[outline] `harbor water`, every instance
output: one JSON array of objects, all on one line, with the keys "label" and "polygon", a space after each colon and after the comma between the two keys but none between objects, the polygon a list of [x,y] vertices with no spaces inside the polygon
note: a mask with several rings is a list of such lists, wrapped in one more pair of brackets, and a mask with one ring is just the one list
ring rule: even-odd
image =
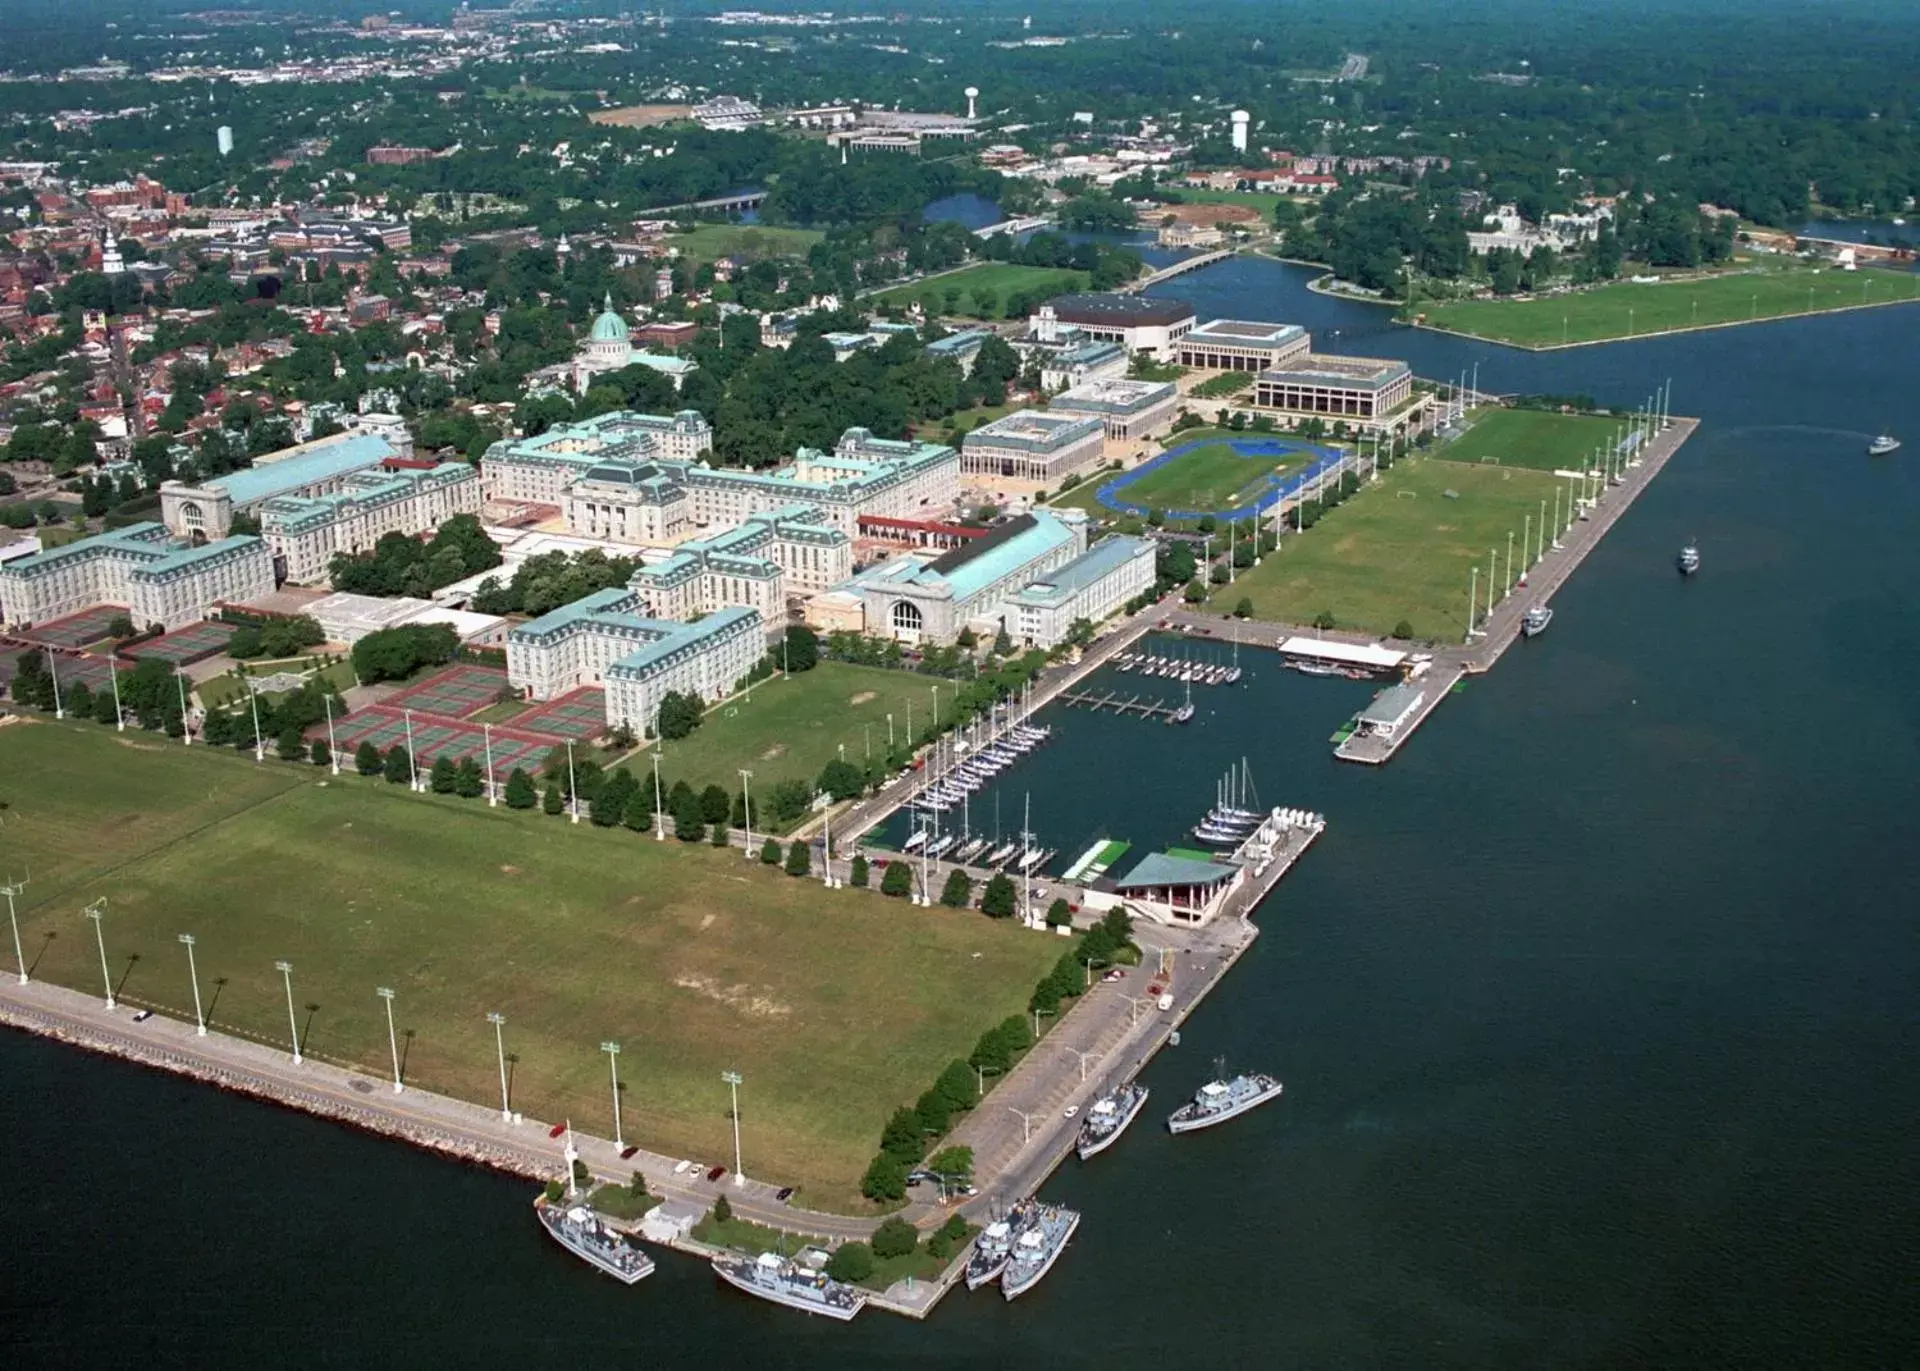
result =
[{"label": "harbor water", "polygon": [[[1245,685],[1195,688],[1201,718],[1186,728],[1063,710],[1032,783],[1036,825],[1065,851],[1106,833],[1164,846],[1200,815],[1225,767],[1248,756],[1262,800],[1325,812],[1330,829],[1256,915],[1264,934],[1148,1072],[1150,1116],[1094,1163],[1068,1165],[1044,1193],[1085,1215],[1067,1255],[1020,1301],[956,1293],[923,1326],[870,1311],[844,1327],[747,1300],[677,1253],[632,1290],[597,1275],[538,1231],[527,1186],[262,1104],[15,1034],[0,1034],[0,1186],[6,1187],[0,1313],[10,1365],[694,1366],[1669,1366],[1910,1365],[1920,1359],[1920,1216],[1910,1194],[1920,1155],[1919,921],[1920,849],[1911,841],[1920,647],[1920,394],[1910,384],[1920,309],[1892,308],[1535,356],[1393,327],[1378,310],[1309,293],[1301,269],[1242,257],[1161,287],[1211,315],[1299,320],[1326,349],[1406,356],[1421,375],[1449,376],[1480,361],[1482,387],[1638,402],[1671,375],[1675,410],[1705,423],[1559,595],[1553,627],[1447,703],[1389,767],[1337,764],[1325,739],[1367,687],[1298,676],[1244,652]],[[1214,1056],[1285,1080],[1284,1098],[1219,1128],[1174,1139],[1158,1121],[1203,1081]],[[1909,440],[1894,458],[1867,459],[1865,441],[1885,427]],[[1704,569],[1683,582],[1672,556],[1691,540]]]}]

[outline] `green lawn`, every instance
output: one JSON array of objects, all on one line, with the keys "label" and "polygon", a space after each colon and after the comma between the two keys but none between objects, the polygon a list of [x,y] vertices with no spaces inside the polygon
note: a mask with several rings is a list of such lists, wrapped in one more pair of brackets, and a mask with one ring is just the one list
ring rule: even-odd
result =
[{"label": "green lawn", "polygon": [[1071,269],[1034,267],[1004,263],[984,263],[956,272],[886,290],[874,297],[874,303],[904,307],[917,299],[934,314],[990,319],[1006,318],[1006,300],[1011,292],[1054,295],[1087,289],[1089,274]]},{"label": "green lawn", "polygon": [[704,224],[672,237],[672,242],[698,265],[727,257],[750,261],[778,258],[805,258],[812,246],[824,239],[824,233],[816,230],[736,224]]},{"label": "green lawn", "polygon": [[594,1190],[588,1201],[594,1210],[611,1218],[628,1221],[638,1220],[662,1202],[662,1197],[650,1193],[644,1196],[636,1196],[623,1184],[606,1184]]},{"label": "green lawn", "polygon": [[1271,227],[1274,208],[1282,200],[1288,197],[1272,192],[1247,192],[1180,187],[1176,192],[1183,202],[1242,205],[1259,210],[1267,226]]},{"label": "green lawn", "polygon": [[1518,544],[1529,516],[1537,523],[1542,499],[1552,513],[1556,477],[1522,468],[1462,464],[1428,457],[1400,464],[1328,514],[1307,533],[1282,537],[1281,549],[1252,570],[1242,571],[1230,591],[1216,592],[1216,608],[1226,595],[1251,598],[1256,617],[1302,624],[1329,610],[1339,626],[1387,634],[1404,618],[1418,637],[1458,642],[1464,634],[1471,567],[1480,568],[1480,595],[1485,597],[1489,549],[1498,549],[1503,571],[1509,529]]},{"label": "green lawn", "polygon": [[729,851],[669,843],[361,779],[86,725],[33,721],[0,729],[0,798],[8,802],[0,866],[33,873],[20,908],[21,932],[36,976],[95,993],[102,982],[97,950],[81,909],[104,897],[107,954],[125,1000],[191,1019],[191,994],[177,932],[195,933],[202,987],[218,1029],[285,1045],[289,1029],[276,959],[289,959],[306,1051],[382,1074],[389,1070],[386,1026],[375,986],[393,986],[407,1079],[424,1088],[493,1103],[500,1087],[487,1012],[503,1012],[516,1108],[610,1133],[603,1039],[622,1041],[626,1137],[652,1149],[709,1163],[732,1159],[724,1070],[742,1071],[743,1140],[748,1174],[805,1187],[816,1204],[858,1206],[857,1185],[889,1111],[918,1094],[987,1027],[1023,1010],[1032,986],[1059,954],[1053,941],[989,920],[789,878]]},{"label": "green lawn", "polygon": [[[230,674],[210,678],[194,688],[203,706],[210,708],[221,708],[246,697],[243,682]],[[350,661],[339,661],[322,668],[318,675],[332,681],[338,690],[345,691],[357,684],[357,677]],[[304,672],[309,658],[291,659],[278,665],[256,661],[248,663],[250,673],[256,678],[272,674],[281,669]],[[278,694],[270,692],[262,698],[277,699]]]},{"label": "green lawn", "polygon": [[[953,683],[906,672],[823,660],[811,671],[756,684],[750,699],[743,695],[708,713],[692,736],[662,745],[662,777],[669,782],[684,779],[697,789],[715,783],[734,793],[740,788],[740,769],[753,770],[752,788],[763,791],[784,778],[813,781],[827,763],[842,754],[857,766],[866,763],[869,739],[875,756],[885,754],[888,713],[893,714],[896,737],[905,738],[909,707],[917,729],[926,723],[936,703],[931,689],[937,685],[948,706],[953,698]],[[630,764],[637,773],[651,768],[651,759],[643,752]]]},{"label": "green lawn", "polygon": [[1151,508],[1199,510],[1224,510],[1238,507],[1253,488],[1262,486],[1268,474],[1304,463],[1299,455],[1247,457],[1236,451],[1225,437],[1202,438],[1201,445],[1145,475],[1125,488],[1123,495],[1130,502]]},{"label": "green lawn", "polygon": [[1451,461],[1526,467],[1544,471],[1587,468],[1597,447],[1612,447],[1626,423],[1622,420],[1606,417],[1496,408],[1479,411],[1468,431],[1437,454]]},{"label": "green lawn", "polygon": [[528,711],[531,706],[530,702],[521,700],[499,701],[484,708],[467,718],[469,722],[495,725],[507,723]]},{"label": "green lawn", "polygon": [[1427,323],[1488,339],[1532,348],[1601,341],[1662,331],[1749,321],[1804,312],[1920,298],[1920,274],[1866,268],[1855,272],[1769,264],[1708,278],[1645,284],[1618,282],[1588,291],[1528,300],[1476,300],[1423,305]]}]

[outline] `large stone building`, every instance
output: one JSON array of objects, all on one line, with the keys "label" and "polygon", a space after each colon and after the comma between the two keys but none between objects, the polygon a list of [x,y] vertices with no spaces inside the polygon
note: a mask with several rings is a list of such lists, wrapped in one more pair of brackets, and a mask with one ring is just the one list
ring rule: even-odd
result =
[{"label": "large stone building", "polygon": [[[482,459],[482,478],[488,499],[529,501],[564,506],[568,487],[591,471],[619,458],[653,468],[641,481],[660,476],[664,483],[630,498],[659,504],[658,527],[678,527],[680,519],[702,528],[732,528],[753,514],[780,511],[800,502],[825,510],[832,525],[852,537],[863,513],[908,519],[948,513],[959,493],[959,456],[953,448],[934,444],[877,439],[865,428],[848,429],[830,453],[802,448],[791,462],[766,470],[712,467],[666,449],[691,445],[697,430],[702,452],[711,445],[711,431],[696,413],[688,412],[671,420],[617,413],[554,428],[536,438],[496,442]],[[603,485],[600,499],[580,502],[587,526],[617,527],[618,521],[603,507],[613,503]],[[628,514],[628,528],[647,525],[648,516]],[[684,492],[684,506],[671,494],[670,485]],[[673,444],[662,439],[667,429],[673,430]]]},{"label": "large stone building", "polygon": [[576,393],[584,394],[596,376],[622,370],[632,365],[643,365],[666,374],[678,391],[688,374],[697,369],[697,363],[669,354],[658,354],[633,348],[630,325],[614,308],[609,293],[602,312],[591,326],[588,337],[577,350],[571,366],[571,384]]},{"label": "large stone building", "polygon": [[780,511],[751,515],[736,527],[707,538],[682,544],[663,561],[640,567],[629,580],[629,587],[641,597],[642,612],[657,618],[685,619],[731,605],[755,608],[768,623],[783,622],[790,601],[806,598],[846,579],[853,570],[852,538],[831,524],[817,506],[796,505]]},{"label": "large stone building", "polygon": [[1370,421],[1386,416],[1412,395],[1412,371],[1404,361],[1307,353],[1283,368],[1261,372],[1256,379],[1253,405],[1302,417]]},{"label": "large stone building", "polygon": [[1117,343],[1131,353],[1145,353],[1163,362],[1174,360],[1180,341],[1193,329],[1196,313],[1190,302],[1124,293],[1084,293],[1064,295],[1043,303],[1031,318],[1029,338],[1043,347],[1061,341],[1063,327],[1078,331],[1072,338],[1075,343],[1087,339]]},{"label": "large stone building", "polygon": [[586,468],[560,493],[567,529],[576,536],[632,544],[655,544],[673,542],[689,532],[688,502],[686,487],[654,462],[615,457]]},{"label": "large stone building", "polygon": [[1285,365],[1310,352],[1311,337],[1298,325],[1224,319],[1212,320],[1190,331],[1178,344],[1177,360],[1183,366],[1199,369],[1226,370],[1256,373]]},{"label": "large stone building", "polygon": [[315,498],[343,491],[350,477],[376,469],[393,458],[411,458],[412,439],[403,422],[392,415],[356,416],[354,431],[320,439],[262,457],[250,467],[193,485],[169,480],[160,486],[161,520],[172,536],[204,542],[224,538],[231,532],[234,514],[256,514],[269,501],[282,498]]},{"label": "large stone building", "polygon": [[1004,628],[1011,632],[1009,600],[1023,588],[1076,558],[1086,548],[1085,516],[1078,510],[1039,510],[1010,520],[988,535],[931,559],[907,554],[865,570],[840,589],[860,597],[866,633],[876,636],[890,636],[906,643],[952,643],[964,628],[989,636]]},{"label": "large stone building", "polygon": [[386,533],[397,532],[413,536],[429,534],[454,515],[478,513],[482,503],[480,480],[474,468],[461,461],[428,466],[357,471],[342,479],[334,493],[316,496],[278,496],[259,507],[260,534],[272,552],[280,579],[301,583],[316,583],[327,576],[333,555],[368,552]]},{"label": "large stone building", "polygon": [[1103,379],[1125,377],[1131,365],[1127,350],[1118,343],[1089,339],[1054,352],[1041,355],[1040,378],[1043,390],[1056,391]]},{"label": "large stone building", "polygon": [[656,733],[660,703],[668,692],[693,693],[710,703],[731,693],[766,653],[765,625],[758,611],[743,607],[722,608],[692,623],[651,618],[641,614],[641,596],[633,590],[614,586],[510,630],[506,643],[510,684],[535,699],[551,699],[583,686],[605,687],[606,715],[609,727],[625,726],[646,734]]},{"label": "large stone building", "polygon": [[1090,547],[1084,553],[1025,586],[1008,600],[1010,636],[1032,646],[1051,648],[1066,638],[1077,620],[1097,624],[1156,584],[1156,545],[1149,539],[1114,535]]},{"label": "large stone building", "polygon": [[1050,413],[1096,419],[1102,424],[1105,438],[1116,441],[1135,441],[1155,437],[1170,429],[1181,401],[1177,386],[1171,382],[1149,382],[1122,378],[1095,381],[1066,391],[1050,400]]},{"label": "large stone building", "polygon": [[0,602],[14,627],[43,623],[101,604],[125,605],[135,626],[177,628],[208,617],[218,602],[243,601],[271,593],[275,588],[271,555],[262,539],[247,534],[198,545],[176,542],[161,523],[144,522],[0,564]]},{"label": "large stone building", "polygon": [[481,459],[482,482],[487,499],[562,506],[567,486],[591,469],[609,460],[695,462],[712,449],[712,428],[698,411],[686,410],[667,417],[621,411],[559,426],[532,437],[502,440],[491,445]]},{"label": "large stone building", "polygon": [[1048,485],[1100,459],[1104,450],[1103,426],[1099,418],[1020,409],[969,432],[962,441],[961,470],[965,474],[1019,479]]}]

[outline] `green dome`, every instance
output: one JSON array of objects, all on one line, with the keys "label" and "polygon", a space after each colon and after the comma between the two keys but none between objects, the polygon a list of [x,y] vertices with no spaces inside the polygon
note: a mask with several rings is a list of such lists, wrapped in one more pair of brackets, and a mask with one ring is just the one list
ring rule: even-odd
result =
[{"label": "green dome", "polygon": [[591,329],[590,340],[597,342],[619,342],[628,340],[630,331],[627,322],[613,309],[610,294],[606,297],[604,312],[597,317]]}]

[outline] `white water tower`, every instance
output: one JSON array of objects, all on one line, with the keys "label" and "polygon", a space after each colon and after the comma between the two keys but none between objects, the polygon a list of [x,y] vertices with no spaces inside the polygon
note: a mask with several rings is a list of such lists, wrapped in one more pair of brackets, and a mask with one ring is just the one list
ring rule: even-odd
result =
[{"label": "white water tower", "polygon": [[1230,117],[1231,123],[1231,144],[1236,152],[1245,153],[1248,149],[1248,133],[1250,121],[1250,114],[1241,108],[1233,111]]},{"label": "white water tower", "polygon": [[977,108],[976,103],[980,92],[976,86],[968,86],[964,92],[967,102],[967,119],[972,120],[977,119]]},{"label": "white water tower", "polygon": [[222,125],[216,129],[216,142],[219,153],[222,157],[230,155],[233,149],[234,141],[232,129],[228,126]]}]

